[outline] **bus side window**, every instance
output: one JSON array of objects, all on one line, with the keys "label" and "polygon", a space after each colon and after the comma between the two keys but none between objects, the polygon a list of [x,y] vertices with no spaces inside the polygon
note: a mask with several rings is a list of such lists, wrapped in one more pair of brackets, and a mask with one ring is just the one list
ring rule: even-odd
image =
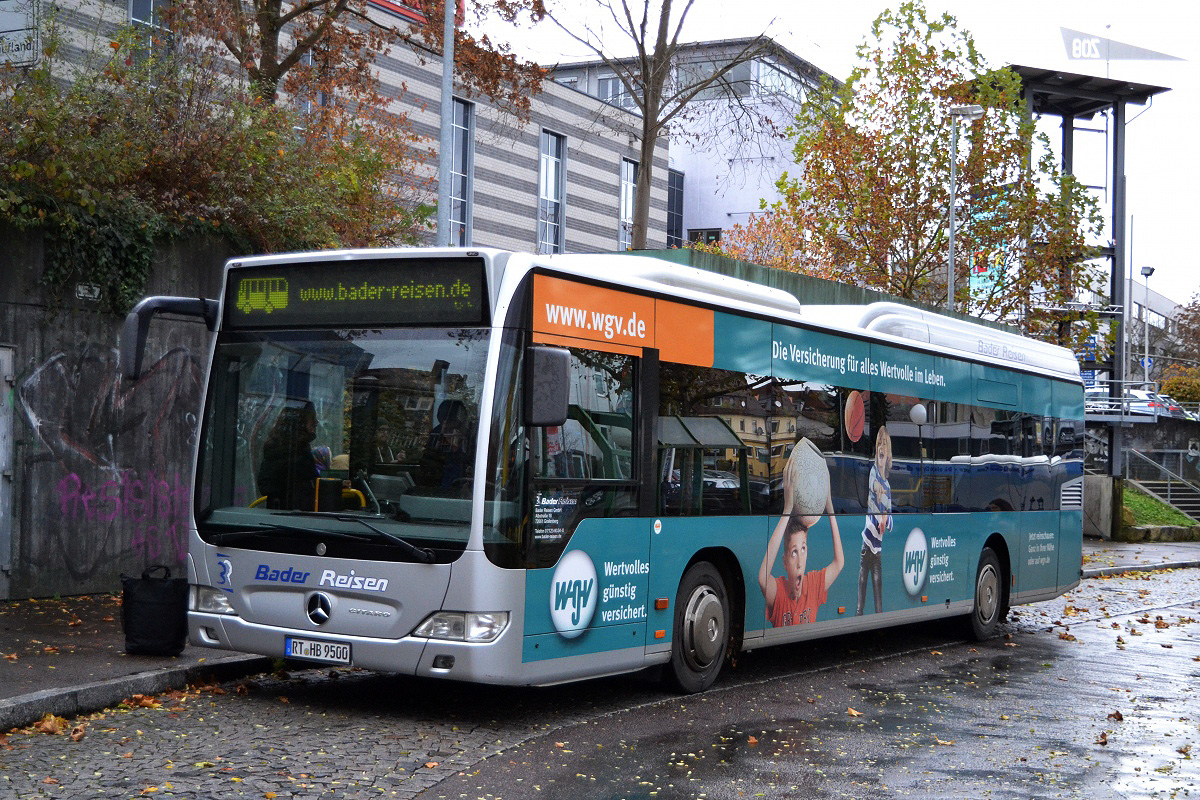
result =
[{"label": "bus side window", "polygon": [[562,426],[533,427],[536,478],[582,480],[633,480],[633,358],[627,355],[572,349],[572,367],[570,401],[567,421]]},{"label": "bus side window", "polygon": [[530,449],[529,465],[532,471],[532,498],[531,547],[526,561],[529,566],[546,566],[556,562],[572,533],[582,520],[595,517],[633,516],[639,507],[635,465],[633,408],[635,360],[632,356],[572,348],[570,401],[567,422],[558,426],[535,426],[527,429]]}]

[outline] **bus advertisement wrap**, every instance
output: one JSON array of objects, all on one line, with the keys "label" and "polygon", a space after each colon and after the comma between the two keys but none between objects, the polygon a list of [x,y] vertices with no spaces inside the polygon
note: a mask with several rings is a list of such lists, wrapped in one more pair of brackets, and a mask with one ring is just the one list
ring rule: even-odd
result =
[{"label": "bus advertisement wrap", "polygon": [[[772,530],[782,518],[611,520],[599,525],[587,520],[576,529],[570,547],[557,566],[528,573],[525,603],[526,633],[522,659],[529,662],[595,653],[626,647],[670,643],[676,586],[691,554],[706,547],[731,547],[742,566],[760,564]],[[808,540],[806,563],[797,566],[802,581],[830,580],[827,588],[784,597],[789,567],[783,551],[769,566],[768,576],[778,585],[775,603],[783,607],[773,621],[763,593],[757,590],[755,575],[746,573],[746,639],[795,638],[797,625],[815,625],[804,637],[821,630],[844,629],[844,621],[881,612],[910,620],[924,618],[970,603],[975,587],[977,548],[974,536],[963,537],[963,515],[907,515],[885,536],[880,558],[881,608],[874,607],[869,589],[859,612],[859,573],[865,554],[860,532],[865,524],[863,516],[820,516],[804,534]],[[1015,558],[1012,568],[1017,585],[1054,586],[1061,561],[1080,560],[1079,548],[1059,549],[1057,513],[1039,512],[1023,516],[1016,530],[1011,513],[972,514],[971,525],[987,531],[1003,531]],[[836,560],[831,520],[835,520],[844,562],[829,577]],[[654,598],[671,598],[667,610],[655,610]]]}]

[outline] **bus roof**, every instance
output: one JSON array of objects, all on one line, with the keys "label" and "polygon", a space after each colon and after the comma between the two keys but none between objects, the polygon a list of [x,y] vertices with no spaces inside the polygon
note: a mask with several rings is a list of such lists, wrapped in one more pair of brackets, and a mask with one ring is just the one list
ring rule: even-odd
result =
[{"label": "bus roof", "polygon": [[946,316],[892,302],[876,302],[864,305],[804,305],[788,291],[651,257],[615,259],[610,255],[560,255],[531,257],[530,267],[544,266],[563,272],[658,294],[663,294],[760,315],[786,319],[856,336],[903,343],[977,361],[1079,381],[1079,362],[1068,349],[988,326]]},{"label": "bus roof", "polygon": [[493,308],[497,308],[501,283],[520,280],[529,269],[542,268],[591,280],[768,317],[810,325],[850,335],[901,343],[976,361],[1045,374],[1073,381],[1080,381],[1078,361],[1070,350],[992,327],[892,302],[878,302],[862,305],[804,305],[789,291],[653,257],[630,257],[619,254],[577,254],[533,255],[489,248],[409,248],[405,247],[320,251],[235,258],[226,263],[228,267],[374,258],[416,258],[443,255],[478,255],[488,260]]}]

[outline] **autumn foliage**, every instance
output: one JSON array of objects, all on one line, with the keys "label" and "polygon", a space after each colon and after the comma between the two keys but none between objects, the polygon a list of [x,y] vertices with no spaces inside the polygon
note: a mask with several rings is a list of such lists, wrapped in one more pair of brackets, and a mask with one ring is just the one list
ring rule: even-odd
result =
[{"label": "autumn foliage", "polygon": [[[224,52],[244,74],[254,95],[265,103],[275,103],[282,89],[288,96],[313,99],[319,96],[326,107],[345,107],[368,117],[403,93],[403,87],[380,87],[378,76],[379,59],[395,47],[411,47],[421,55],[441,54],[443,40],[444,0],[388,0],[395,14],[380,13],[368,0],[254,0],[248,3],[229,3],[210,0],[176,0],[164,17],[176,37],[187,39],[193,47],[211,47]],[[514,56],[508,46],[484,35],[477,38],[458,25],[455,35],[456,80],[466,93],[485,97],[527,119],[531,97],[539,93],[544,69]],[[467,9],[481,18],[489,12],[510,23],[526,16],[537,22],[546,13],[541,0],[493,0],[484,3],[460,4],[459,20]]]},{"label": "autumn foliage", "polygon": [[[790,131],[797,166],[777,183],[782,198],[746,224],[726,233],[715,249],[734,257],[881,290],[902,297],[944,306],[946,301],[952,106],[977,103],[985,109],[983,120],[960,125],[957,153],[958,228],[956,238],[954,308],[1022,326],[1027,333],[1062,341],[1088,332],[1095,324],[1066,327],[1061,309],[1099,281],[1098,271],[1087,265],[1102,224],[1096,203],[1072,177],[1061,173],[1044,138],[1024,114],[1019,77],[1008,69],[988,70],[968,33],[958,31],[952,16],[929,19],[920,3],[909,2],[880,16],[858,54],[860,63],[843,86],[828,85],[808,98]],[[987,269],[994,280],[972,287],[968,274],[973,264]]]},{"label": "autumn foliage", "polygon": [[62,69],[52,40],[46,59],[33,71],[0,73],[0,89],[10,112],[0,119],[1,174],[0,219],[15,227],[43,231],[47,253],[42,281],[54,301],[79,283],[99,286],[102,309],[121,313],[143,294],[157,245],[172,237],[202,233],[228,239],[238,251],[273,251],[414,241],[426,227],[431,208],[413,167],[422,157],[411,130],[402,126],[370,130],[347,120],[305,128],[307,120],[290,108],[265,105],[230,86],[219,70],[199,68],[189,52],[157,52],[131,30],[104,44],[104,61],[65,84],[57,78]]}]

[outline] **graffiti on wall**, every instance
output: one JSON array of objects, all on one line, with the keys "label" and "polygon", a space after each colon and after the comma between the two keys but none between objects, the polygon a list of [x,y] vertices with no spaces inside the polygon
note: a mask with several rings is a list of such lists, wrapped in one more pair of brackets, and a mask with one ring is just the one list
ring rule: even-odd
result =
[{"label": "graffiti on wall", "polygon": [[176,471],[168,478],[149,471],[143,477],[131,469],[97,487],[87,486],[77,473],[70,473],[57,482],[56,493],[61,520],[71,527],[94,523],[106,524],[120,522],[132,534],[129,543],[134,553],[149,563],[182,563],[186,556],[187,532],[187,506],[190,495],[189,487]]},{"label": "graffiti on wall", "polygon": [[122,378],[117,349],[83,343],[74,351],[57,352],[29,371],[19,383],[18,393],[23,419],[35,435],[37,447],[26,454],[23,472],[23,558],[32,574],[50,576],[63,572],[73,581],[95,581],[109,587],[119,571],[139,572],[148,564],[183,565],[187,547],[189,489],[202,387],[202,369],[187,347],[171,348],[135,382]]}]

